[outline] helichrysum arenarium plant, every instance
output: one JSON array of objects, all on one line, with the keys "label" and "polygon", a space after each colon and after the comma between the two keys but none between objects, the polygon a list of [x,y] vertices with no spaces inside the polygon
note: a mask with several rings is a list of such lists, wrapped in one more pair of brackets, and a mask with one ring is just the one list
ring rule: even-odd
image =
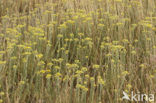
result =
[{"label": "helichrysum arenarium plant", "polygon": [[156,58],[156,4],[155,0],[45,0],[20,0],[17,2],[14,0],[1,0],[0,3],[0,80],[0,103],[123,103],[122,96],[122,91],[129,93],[132,91],[139,91],[146,94],[155,92],[156,88],[156,64],[155,66]]}]

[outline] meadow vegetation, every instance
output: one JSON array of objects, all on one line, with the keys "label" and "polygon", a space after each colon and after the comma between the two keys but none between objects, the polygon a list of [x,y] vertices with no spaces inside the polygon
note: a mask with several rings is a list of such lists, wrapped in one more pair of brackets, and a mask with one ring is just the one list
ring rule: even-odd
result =
[{"label": "meadow vegetation", "polygon": [[0,103],[129,103],[122,100],[122,92],[132,93],[130,91],[145,93],[156,93],[156,0],[0,0]]}]

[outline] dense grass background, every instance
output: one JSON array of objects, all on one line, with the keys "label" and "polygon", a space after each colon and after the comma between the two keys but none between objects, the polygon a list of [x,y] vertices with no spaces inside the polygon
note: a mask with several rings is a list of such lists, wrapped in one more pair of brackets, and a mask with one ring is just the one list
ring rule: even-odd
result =
[{"label": "dense grass background", "polygon": [[0,3],[0,102],[7,103],[129,103],[122,100],[122,91],[126,91],[129,95],[131,91],[149,94],[150,93],[156,93],[156,0],[1,0]]}]

